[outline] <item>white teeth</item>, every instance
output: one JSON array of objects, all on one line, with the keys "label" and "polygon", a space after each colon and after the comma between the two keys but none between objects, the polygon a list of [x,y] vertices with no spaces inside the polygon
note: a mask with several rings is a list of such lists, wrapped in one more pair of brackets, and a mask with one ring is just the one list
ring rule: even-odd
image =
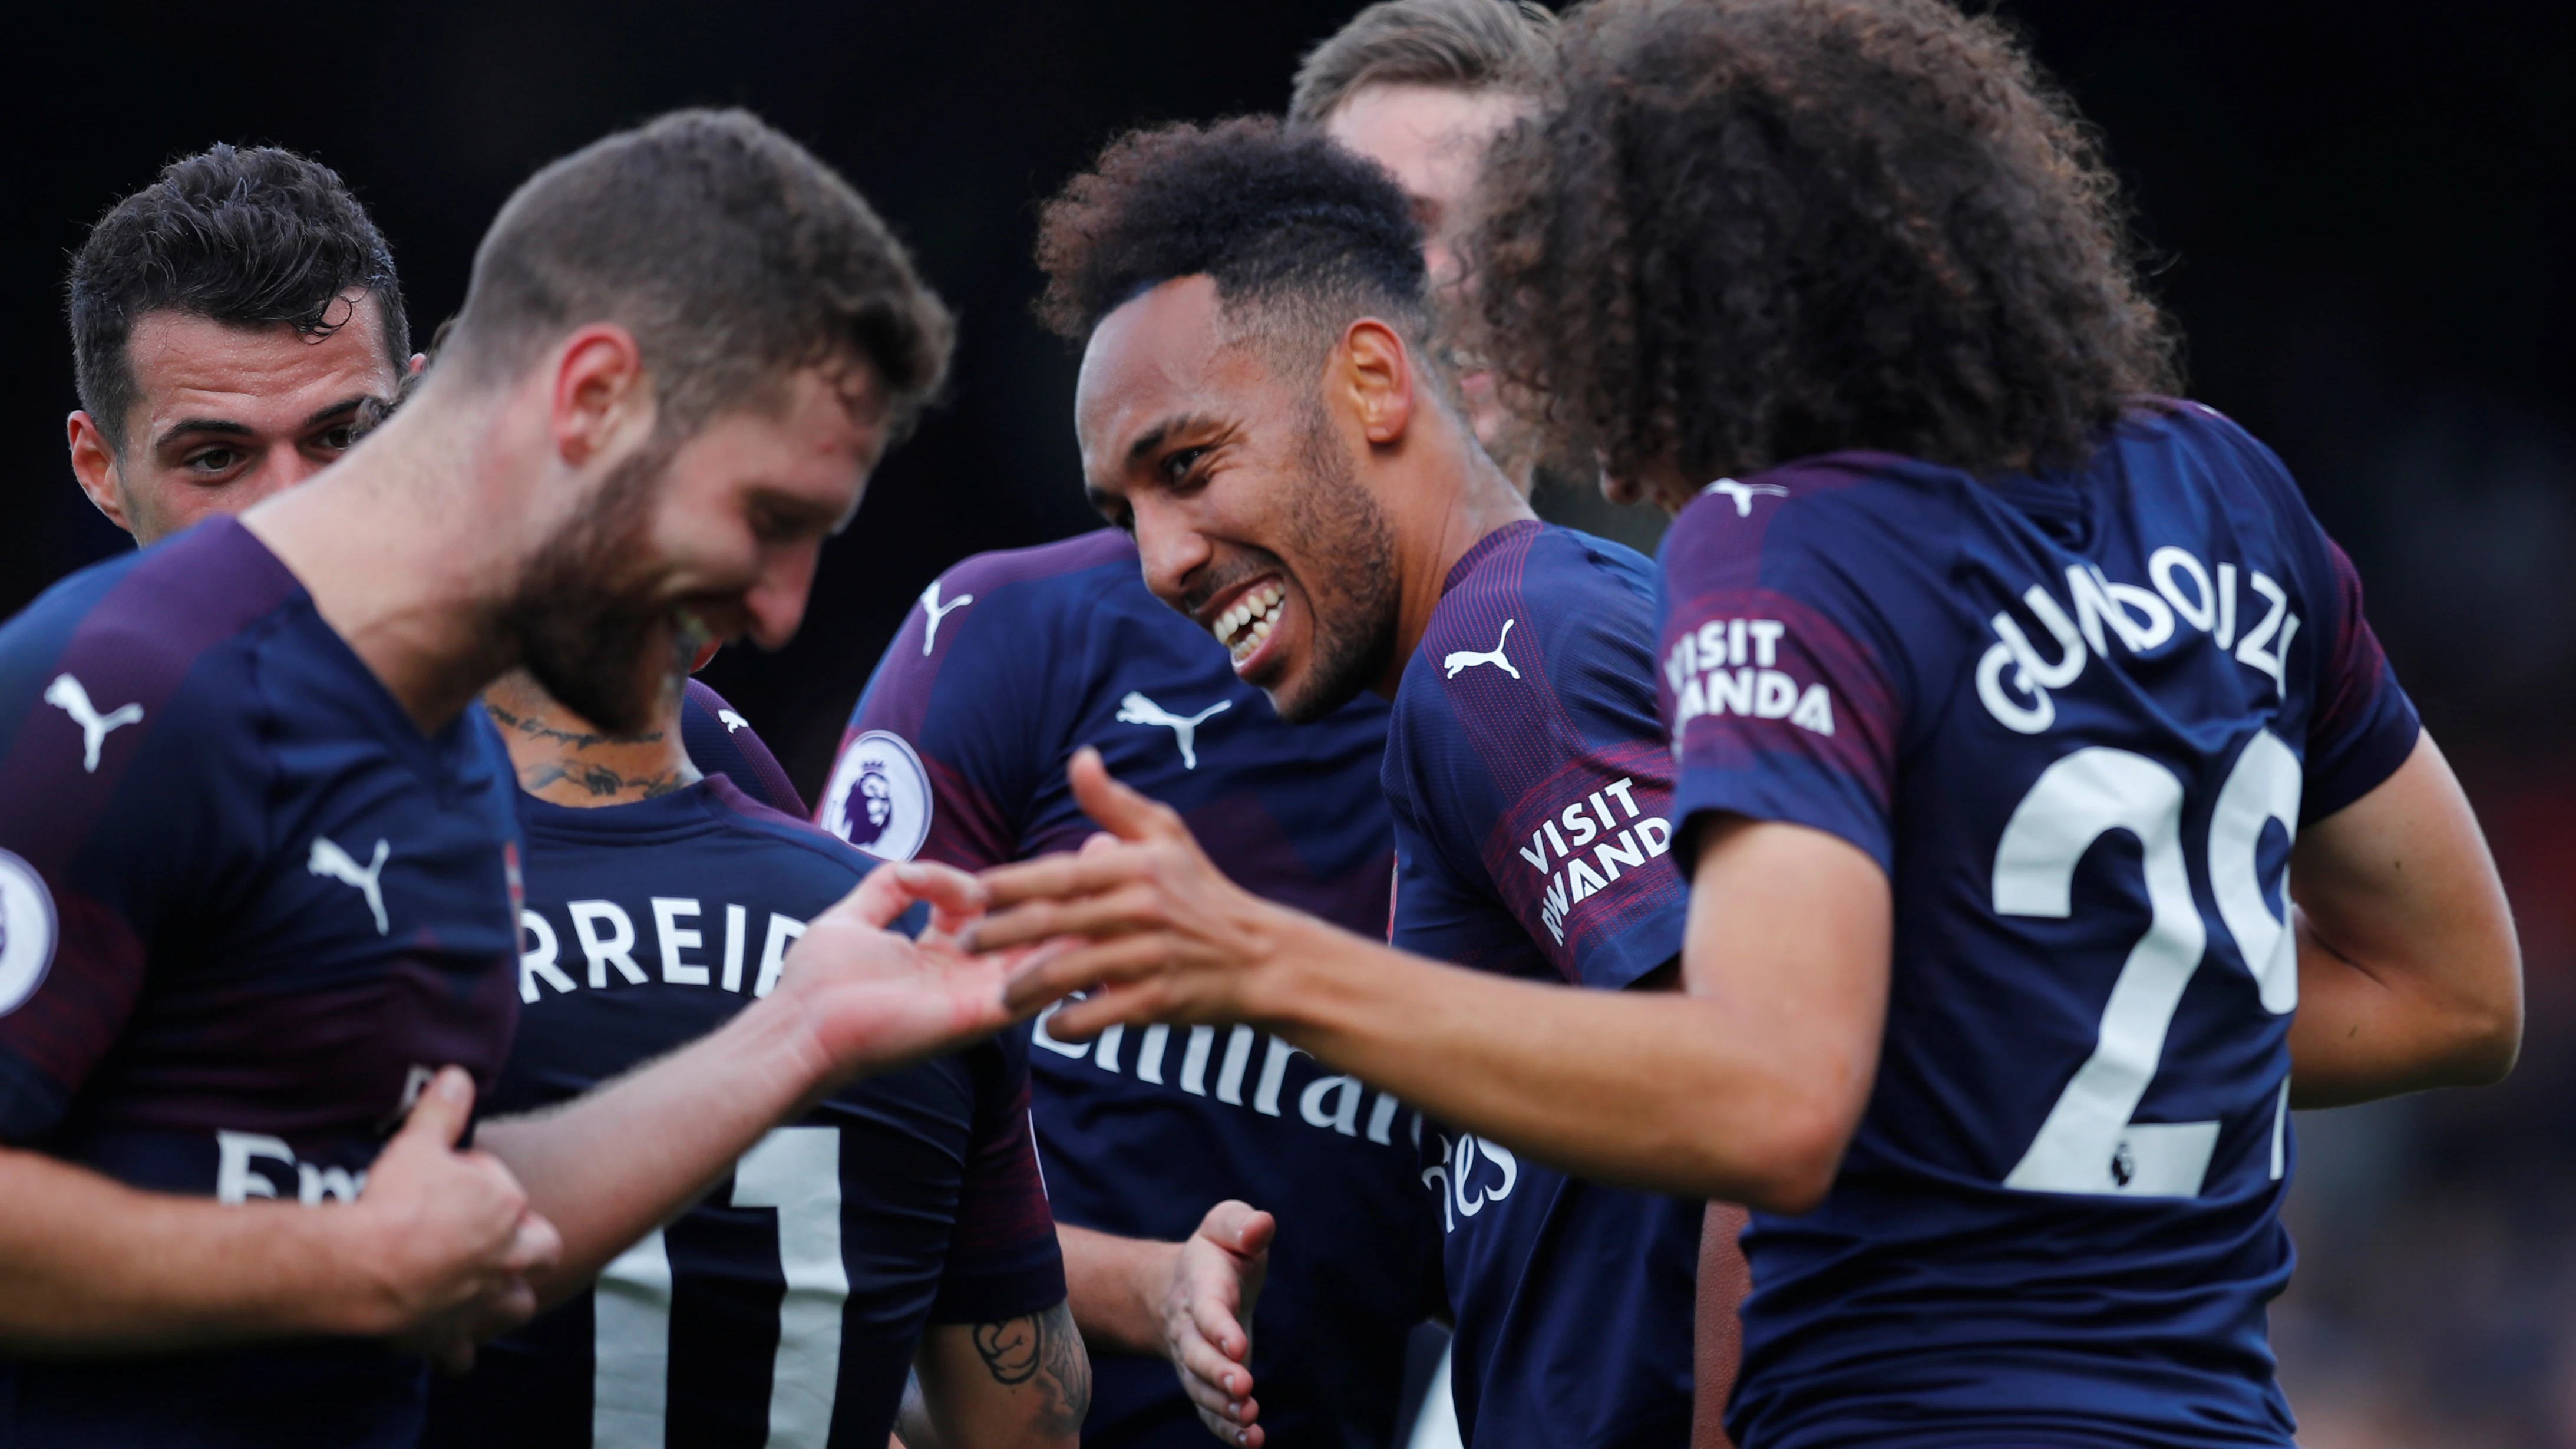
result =
[{"label": "white teeth", "polygon": [[1222,614],[1210,627],[1219,643],[1226,645],[1237,664],[1256,650],[1272,631],[1285,598],[1284,588],[1275,583],[1265,583]]}]

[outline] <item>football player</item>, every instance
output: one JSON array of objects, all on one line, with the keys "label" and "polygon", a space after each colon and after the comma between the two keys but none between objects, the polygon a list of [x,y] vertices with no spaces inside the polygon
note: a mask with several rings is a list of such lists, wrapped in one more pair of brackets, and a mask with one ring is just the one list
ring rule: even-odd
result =
[{"label": "football player", "polygon": [[[433,1385],[428,1444],[466,1449],[767,1442],[776,1445],[884,1445],[904,1390],[907,1365],[918,1362],[931,1442],[954,1447],[1072,1445],[1089,1387],[1029,1130],[1025,1040],[1012,1036],[846,1087],[763,1137],[692,1208],[647,1233],[561,1306],[483,1348],[470,1376]],[[486,692],[522,785],[526,891],[518,1034],[487,1104],[487,1135],[507,1132],[510,1116],[550,1111],[703,1035],[776,987],[787,947],[876,862],[806,824],[760,806],[728,781],[700,775],[678,743],[676,699],[647,734],[616,739],[564,709],[521,673]],[[534,1164],[522,1176],[540,1202],[550,1195]]]},{"label": "football player", "polygon": [[2501,1078],[2519,1048],[2521,974],[2509,913],[2476,821],[2368,630],[2355,577],[2272,454],[2215,411],[2172,399],[2171,329],[2137,288],[2107,170],[2080,120],[2002,25],[1930,0],[1798,0],[1755,6],[1604,0],[1572,25],[1546,112],[1496,151],[1477,283],[1497,371],[1600,439],[1623,486],[1687,508],[1664,552],[1660,703],[1681,762],[1672,853],[1692,870],[1686,999],[1650,1004],[1462,979],[1297,920],[1222,886],[1168,822],[1081,763],[1083,792],[1139,841],[994,887],[1074,896],[1025,923],[1127,933],[1035,973],[1030,990],[1119,981],[1059,1017],[1067,1035],[1132,1017],[1247,1016],[1436,1112],[1573,1167],[1754,1204],[1745,1366],[1730,1425],[1746,1445],[2291,1445],[2293,1426],[2265,1341],[2265,1307],[2291,1269],[2278,1209],[2295,1157],[2287,1110]]},{"label": "football player", "polygon": [[[171,163],[152,184],[116,203],[91,230],[72,265],[66,288],[81,406],[66,421],[75,480],[100,512],[145,547],[214,513],[235,514],[325,468],[391,411],[428,359],[412,352],[401,289],[390,250],[362,205],[331,168],[280,148],[219,145]],[[697,763],[782,811],[802,815],[803,804],[766,746],[722,697],[693,679],[687,689],[683,731]]]},{"label": "football player", "polygon": [[[1236,675],[1289,721],[1323,718],[1365,690],[1394,696],[1382,775],[1398,846],[1392,935],[1400,945],[1499,977],[1548,979],[1646,998],[1669,988],[1682,939],[1684,886],[1665,860],[1670,761],[1653,714],[1651,565],[1627,549],[1535,520],[1517,485],[1483,452],[1425,350],[1433,324],[1419,229],[1407,199],[1385,171],[1316,134],[1242,120],[1134,133],[1116,142],[1044,212],[1040,241],[1050,322],[1087,345],[1076,406],[1087,484],[1102,513],[1132,532],[1149,586],[1227,649]],[[1420,1143],[1426,1181],[1438,1185],[1453,1322],[1453,1388],[1462,1433],[1474,1445],[1682,1445],[1691,1434],[1693,1294],[1702,1205],[1571,1177],[1455,1124],[1426,1124]],[[992,872],[1014,897],[1118,867],[1127,853],[1091,851]],[[1089,905],[1031,911],[1018,924],[1086,925]],[[1069,1023],[1119,1009],[1115,995],[1063,1009]],[[1596,875],[1588,849],[1598,837],[1623,855]],[[1102,767],[1087,751],[1074,760],[1077,793]]]},{"label": "football player", "polygon": [[[1394,1116],[1347,1134],[1298,1110],[1320,1073],[1309,1060],[1264,1042],[1248,1028],[1077,1045],[1040,1026],[1034,1032],[1035,1111],[1080,1321],[1095,1350],[1099,1389],[1085,1434],[1091,1444],[1184,1446],[1204,1441],[1196,1423],[1247,1446],[1383,1442],[1395,1417],[1406,1330],[1438,1304],[1427,1200]],[[1391,837],[1378,777],[1386,723],[1383,702],[1364,696],[1309,727],[1284,723],[1204,632],[1151,597],[1126,536],[1109,529],[1062,543],[966,560],[934,581],[881,663],[852,719],[819,819],[866,850],[978,868],[1077,845],[1090,828],[1065,788],[1061,762],[1085,742],[1109,752],[1121,778],[1199,821],[1229,877],[1260,893],[1373,933],[1386,922]],[[1305,58],[1291,99],[1291,123],[1323,130],[1391,168],[1431,227],[1426,253],[1448,274],[1448,244],[1481,148],[1516,110],[1546,48],[1550,17],[1535,6],[1489,0],[1393,0],[1369,7]],[[1506,417],[1489,405],[1475,420],[1499,439]],[[1533,450],[1515,449],[1521,487]]]},{"label": "football player", "polygon": [[[684,1206],[750,1142],[856,1072],[935,1056],[1001,1024],[990,972],[881,928],[919,897],[940,900],[948,924],[978,900],[972,882],[930,866],[896,867],[813,920],[770,995],[658,1067],[458,1152],[476,1093],[497,1072],[518,1008],[514,781],[473,695],[513,665],[613,733],[638,729],[701,641],[744,633],[774,644],[796,626],[821,539],[854,509],[866,472],[943,370],[949,321],[871,210],[821,163],[745,114],[681,113],[558,162],[521,189],[487,235],[450,357],[412,403],[314,483],[66,580],[0,632],[0,1193],[0,1404],[15,1444],[405,1443],[421,1420],[422,1349],[451,1361]],[[548,1182],[565,1235],[534,1210],[504,1156]]]}]

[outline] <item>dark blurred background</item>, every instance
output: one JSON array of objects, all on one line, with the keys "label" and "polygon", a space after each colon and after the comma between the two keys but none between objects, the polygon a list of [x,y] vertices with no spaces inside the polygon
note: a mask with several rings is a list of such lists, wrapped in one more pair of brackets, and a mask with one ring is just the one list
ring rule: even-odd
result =
[{"label": "dark blurred background", "polygon": [[[2027,0],[2003,6],[2104,131],[2158,257],[2155,286],[2186,327],[2192,390],[2276,447],[2361,569],[2380,636],[2487,820],[2523,925],[2533,1007],[2524,1064],[2506,1087],[2304,1117],[2292,1217],[2304,1263],[2274,1327],[2309,1446],[2576,1446],[2576,589],[2576,244],[2576,49],[2542,6],[2379,13],[2347,6]],[[855,526],[829,548],[804,632],[777,655],[731,650],[708,673],[769,738],[810,797],[876,656],[928,580],[968,552],[1036,543],[1086,528],[1068,419],[1075,358],[1029,319],[1035,205],[1114,132],[1134,122],[1280,108],[1297,54],[1357,9],[1355,0],[876,3],[580,6],[529,1],[431,6],[90,4],[13,22],[7,98],[16,192],[0,253],[0,607],[12,612],[58,576],[126,546],[74,489],[61,424],[74,402],[59,279],[88,222],[173,156],[218,140],[279,143],[326,160],[352,182],[394,244],[420,338],[459,303],[474,243],[499,202],[534,166],[620,125],[686,102],[749,105],[841,167],[891,219],[964,319],[953,400],[881,469]],[[1629,516],[1602,526],[1650,542],[1653,521]]]}]

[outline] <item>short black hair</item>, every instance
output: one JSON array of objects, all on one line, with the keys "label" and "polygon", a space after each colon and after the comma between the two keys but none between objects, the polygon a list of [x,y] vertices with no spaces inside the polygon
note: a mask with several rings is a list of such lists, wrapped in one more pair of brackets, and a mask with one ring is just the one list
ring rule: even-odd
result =
[{"label": "short black hair", "polygon": [[321,163],[276,147],[241,148],[220,143],[170,163],[152,184],[114,204],[94,226],[73,262],[65,285],[79,399],[114,448],[121,449],[128,416],[140,397],[126,349],[135,323],[150,312],[170,310],[244,328],[286,324],[311,341],[328,336],[350,319],[335,303],[351,288],[364,289],[380,306],[386,351],[399,376],[409,356],[408,324],[390,247],[340,175]]},{"label": "short black hair", "polygon": [[1071,340],[1083,341],[1106,315],[1147,289],[1176,278],[1207,274],[1228,306],[1247,302],[1332,331],[1373,310],[1419,337],[1428,320],[1422,234],[1407,198],[1387,171],[1316,133],[1284,129],[1273,117],[1243,117],[1205,126],[1175,124],[1130,132],[1109,144],[1090,171],[1077,176],[1042,210],[1037,260],[1050,279],[1037,311],[1049,327]]},{"label": "short black hair", "polygon": [[478,248],[468,293],[441,366],[484,380],[525,367],[536,352],[590,322],[617,322],[636,336],[666,435],[685,436],[799,367],[858,364],[873,370],[888,438],[899,436],[942,383],[953,340],[953,320],[886,224],[850,184],[806,149],[744,110],[672,112],[554,162],[524,184],[505,205]]}]

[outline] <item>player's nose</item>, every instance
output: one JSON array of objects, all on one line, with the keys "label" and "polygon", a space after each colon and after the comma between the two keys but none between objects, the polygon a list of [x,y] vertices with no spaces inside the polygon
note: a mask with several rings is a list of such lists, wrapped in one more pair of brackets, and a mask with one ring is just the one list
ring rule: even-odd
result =
[{"label": "player's nose", "polygon": [[818,545],[773,551],[764,561],[758,581],[743,596],[745,634],[764,650],[782,647],[798,630],[809,598],[819,552]]},{"label": "player's nose", "polygon": [[1150,591],[1169,603],[1186,595],[1189,580],[1209,563],[1213,553],[1207,538],[1169,508],[1141,504],[1135,509],[1133,527],[1144,579]]}]

